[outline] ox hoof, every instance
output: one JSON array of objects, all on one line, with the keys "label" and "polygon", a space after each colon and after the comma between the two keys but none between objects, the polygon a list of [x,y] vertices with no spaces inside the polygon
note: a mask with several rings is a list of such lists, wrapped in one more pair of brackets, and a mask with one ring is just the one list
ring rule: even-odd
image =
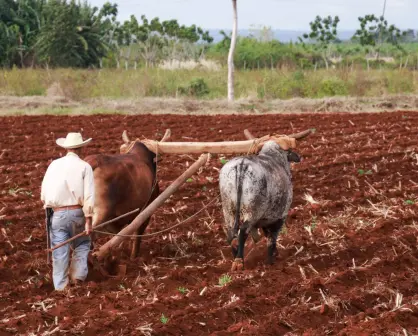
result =
[{"label": "ox hoof", "polygon": [[236,258],[233,263],[231,269],[232,272],[236,271],[240,271],[244,269],[244,265],[243,260],[242,258]]}]

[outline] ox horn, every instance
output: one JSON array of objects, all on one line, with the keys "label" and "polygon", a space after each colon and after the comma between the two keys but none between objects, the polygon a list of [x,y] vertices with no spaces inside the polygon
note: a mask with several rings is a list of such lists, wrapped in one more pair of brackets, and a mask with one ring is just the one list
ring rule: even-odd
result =
[{"label": "ox horn", "polygon": [[255,139],[255,138],[248,129],[245,129],[244,132],[245,137],[249,140],[251,140]]},{"label": "ox horn", "polygon": [[301,139],[306,137],[311,134],[315,132],[315,129],[310,129],[297,133],[288,135],[288,137],[296,139]]},{"label": "ox horn", "polygon": [[122,134],[122,138],[125,143],[129,143],[130,142],[129,138],[127,134],[127,132],[125,129]]},{"label": "ox horn", "polygon": [[[310,129],[297,133],[288,135],[288,137],[296,139],[301,139],[315,132],[315,129]],[[245,129],[244,132],[245,137],[249,140],[255,139],[255,138],[248,129]]]},{"label": "ox horn", "polygon": [[163,137],[160,141],[163,142],[167,141],[171,136],[171,131],[170,129],[166,129],[166,131]]}]

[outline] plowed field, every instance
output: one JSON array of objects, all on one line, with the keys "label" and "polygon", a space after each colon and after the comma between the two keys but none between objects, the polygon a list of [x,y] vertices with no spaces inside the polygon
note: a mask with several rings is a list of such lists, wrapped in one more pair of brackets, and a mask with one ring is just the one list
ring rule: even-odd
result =
[{"label": "plowed field", "polygon": [[[171,115],[46,117],[0,117],[1,138],[0,143],[0,335],[7,335],[288,335],[418,335],[418,112],[396,112],[375,114],[318,114],[251,116],[179,116]],[[165,234],[143,240],[138,259],[130,261],[128,241],[116,256],[119,263],[127,265],[126,275],[122,279],[104,278],[92,270],[85,285],[73,288],[66,294],[54,292],[51,280],[51,266],[46,263],[46,239],[43,208],[40,199],[40,184],[48,163],[64,153],[55,143],[55,139],[71,131],[79,131],[95,140],[87,148],[88,153],[117,153],[122,142],[121,135],[125,128],[132,137],[161,138],[166,128],[172,129],[172,141],[207,140],[244,140],[243,129],[248,128],[256,137],[275,132],[284,134],[315,127],[316,133],[297,145],[303,162],[293,165],[294,197],[291,213],[278,241],[279,255],[275,265],[266,266],[267,247],[264,237],[256,246],[249,238],[246,248],[246,269],[240,273],[230,273],[232,257],[221,227],[222,215],[219,201],[213,203],[193,220]],[[194,214],[218,194],[218,171],[224,161],[220,156],[213,156],[209,165],[189,181],[156,212],[146,233],[164,229]],[[162,190],[183,172],[198,156],[164,156],[158,168],[158,178]],[[106,241],[109,236],[101,236],[98,243]],[[309,194],[317,203],[305,199]]]}]

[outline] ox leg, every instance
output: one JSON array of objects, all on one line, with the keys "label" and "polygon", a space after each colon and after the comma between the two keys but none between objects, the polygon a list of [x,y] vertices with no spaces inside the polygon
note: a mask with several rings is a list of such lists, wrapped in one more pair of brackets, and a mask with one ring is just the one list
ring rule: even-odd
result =
[{"label": "ox leg", "polygon": [[242,227],[239,231],[238,236],[238,243],[237,252],[234,261],[232,265],[231,271],[239,271],[243,269],[244,267],[244,260],[243,262],[244,256],[244,249],[246,240],[248,237],[247,229],[246,227]]},{"label": "ox leg", "polygon": [[[131,254],[131,260],[133,260],[137,258],[140,247],[141,241],[141,237],[137,237],[133,238],[133,244]],[[135,234],[138,235],[142,235],[146,229],[149,223],[150,219],[149,219],[145,222],[144,222],[142,226],[137,230]]]},{"label": "ox leg", "polygon": [[273,264],[277,256],[277,248],[276,244],[278,236],[278,234],[283,225],[285,220],[281,219],[274,223],[270,226],[265,229],[265,232],[268,238],[268,247],[267,264],[271,265],[272,264]]}]

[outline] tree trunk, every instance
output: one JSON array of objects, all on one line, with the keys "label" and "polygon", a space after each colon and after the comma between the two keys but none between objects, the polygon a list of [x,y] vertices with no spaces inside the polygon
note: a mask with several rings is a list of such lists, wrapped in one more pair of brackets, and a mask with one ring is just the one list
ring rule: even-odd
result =
[{"label": "tree trunk", "polygon": [[237,0],[232,0],[233,8],[233,18],[234,18],[231,42],[228,58],[228,101],[230,102],[234,101],[234,55],[236,43],[237,35],[237,27],[238,23],[237,14]]},{"label": "tree trunk", "polygon": [[325,55],[323,55],[324,63],[325,61],[326,70],[330,69],[329,68],[328,59],[327,61],[327,56]]},{"label": "tree trunk", "polygon": [[407,68],[409,60],[409,55],[408,54],[404,65],[405,70]]}]

